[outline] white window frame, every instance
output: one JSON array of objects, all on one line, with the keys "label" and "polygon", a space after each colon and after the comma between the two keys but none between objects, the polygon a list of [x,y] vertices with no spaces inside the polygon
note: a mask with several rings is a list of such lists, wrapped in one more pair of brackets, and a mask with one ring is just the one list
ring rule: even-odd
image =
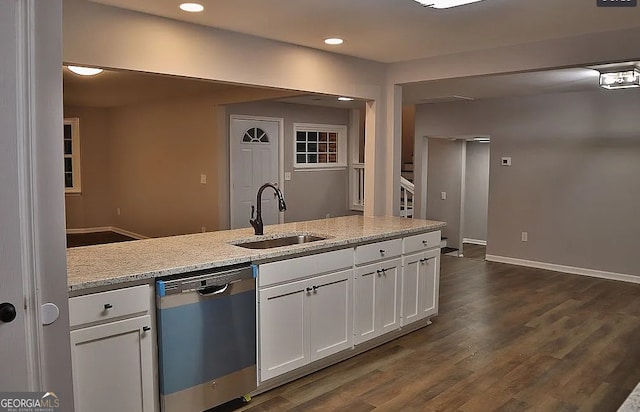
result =
[{"label": "white window frame", "polygon": [[73,187],[67,187],[65,182],[65,194],[78,194],[82,192],[81,187],[81,162],[80,141],[79,118],[75,117],[76,118],[65,118],[63,124],[71,126],[72,148],[72,154],[68,155],[63,152],[64,158],[72,158],[72,167]]},{"label": "white window frame", "polygon": [[[293,123],[293,165],[295,169],[308,170],[337,170],[346,169],[348,156],[347,149],[347,125],[318,124],[308,123]],[[314,132],[318,132],[337,133],[337,162],[333,163],[297,163],[297,131]]]}]

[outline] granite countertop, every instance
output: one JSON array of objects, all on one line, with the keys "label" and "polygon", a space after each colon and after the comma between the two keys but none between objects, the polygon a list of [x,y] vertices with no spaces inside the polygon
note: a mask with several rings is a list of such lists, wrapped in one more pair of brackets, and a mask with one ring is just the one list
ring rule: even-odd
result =
[{"label": "granite countertop", "polygon": [[[181,273],[241,263],[258,262],[284,257],[312,253],[328,249],[372,242],[377,240],[427,232],[440,229],[445,226],[444,222],[394,217],[376,217],[347,216],[320,220],[265,226],[263,236],[255,236],[252,228],[211,232],[132,241],[67,249],[68,288],[70,292],[115,285]],[[243,248],[230,243],[234,242],[265,239],[271,237],[278,237],[283,234],[313,234],[329,237],[325,240],[303,244],[258,250]]]},{"label": "granite countertop", "polygon": [[638,384],[631,393],[621,406],[619,407],[618,412],[635,412],[640,411],[640,384]]}]

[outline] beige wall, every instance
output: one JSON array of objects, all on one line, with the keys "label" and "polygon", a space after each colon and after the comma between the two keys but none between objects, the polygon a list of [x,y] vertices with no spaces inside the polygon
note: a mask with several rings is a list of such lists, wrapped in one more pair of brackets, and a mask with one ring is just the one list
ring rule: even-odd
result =
[{"label": "beige wall", "polygon": [[[640,220],[637,213],[640,202],[640,118],[632,108],[640,107],[640,95],[636,90],[598,91],[542,95],[516,98],[440,104],[418,105],[416,112],[416,132],[417,136],[434,135],[491,135],[488,234],[488,254],[640,276],[640,262],[637,258],[637,237],[640,232]],[[501,156],[512,156],[512,167],[500,166]],[[528,242],[521,242],[521,231],[528,231]]]},{"label": "beige wall", "polygon": [[100,108],[64,107],[64,118],[78,117],[81,140],[81,160],[82,194],[65,194],[66,222],[66,227],[70,229],[112,226],[113,210],[110,175],[109,142],[109,132],[110,122],[108,109]]}]

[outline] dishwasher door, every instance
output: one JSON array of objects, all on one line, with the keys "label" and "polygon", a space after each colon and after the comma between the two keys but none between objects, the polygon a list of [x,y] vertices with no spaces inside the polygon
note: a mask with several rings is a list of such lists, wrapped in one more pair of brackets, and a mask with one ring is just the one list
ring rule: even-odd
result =
[{"label": "dishwasher door", "polygon": [[201,272],[188,274],[183,277],[156,281],[160,392],[162,412],[201,412],[249,393],[257,387],[256,356],[256,303],[254,270],[251,266],[211,273]]}]

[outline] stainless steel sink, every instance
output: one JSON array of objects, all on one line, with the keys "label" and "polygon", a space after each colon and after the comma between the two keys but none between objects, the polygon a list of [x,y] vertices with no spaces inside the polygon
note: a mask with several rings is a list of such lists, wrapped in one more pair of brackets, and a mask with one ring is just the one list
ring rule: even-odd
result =
[{"label": "stainless steel sink", "polygon": [[327,239],[324,237],[313,235],[293,235],[291,236],[282,237],[239,243],[235,243],[236,246],[252,249],[264,249],[301,244],[318,241]]}]

